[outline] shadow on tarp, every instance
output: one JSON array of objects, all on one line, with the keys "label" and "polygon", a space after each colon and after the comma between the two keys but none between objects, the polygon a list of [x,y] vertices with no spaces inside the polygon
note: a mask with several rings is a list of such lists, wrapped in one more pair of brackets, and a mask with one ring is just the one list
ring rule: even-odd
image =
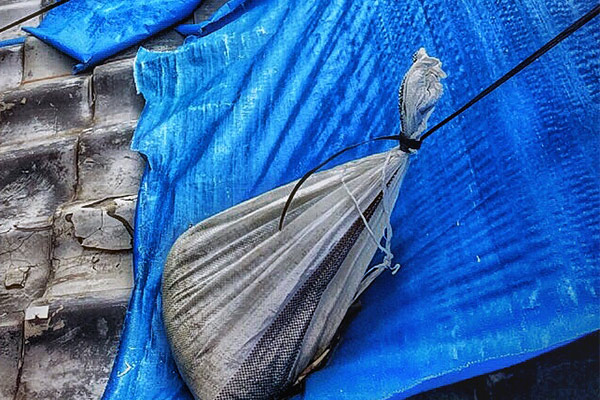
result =
[{"label": "shadow on tarp", "polygon": [[600,381],[597,374],[600,369],[598,349],[599,343],[599,330],[566,345],[519,364],[439,388],[410,397],[412,400],[467,399],[473,398],[486,399],[543,400],[558,398],[585,400],[595,400],[600,398]]},{"label": "shadow on tarp", "polygon": [[[248,11],[209,36],[190,39],[176,51],[161,53],[139,50],[135,66],[136,83],[147,101],[131,145],[149,161],[139,191],[134,244],[135,285],[118,354],[104,399],[190,399],[171,356],[162,323],[160,285],[163,263],[174,240],[189,227],[218,212],[294,179],[339,149],[367,138],[398,133],[396,90],[413,54],[421,45],[444,62],[446,92],[431,122],[446,116],[594,6],[593,0],[564,8],[535,1],[491,3],[469,1],[449,6],[442,1],[375,2],[254,0]],[[397,275],[383,274],[363,297],[363,310],[350,325],[328,366],[308,378],[304,399],[401,399],[412,393],[493,370],[547,351],[599,328],[598,304],[600,289],[600,201],[598,57],[592,56],[600,35],[600,24],[595,20],[428,140],[413,160],[392,218],[394,229],[393,250],[403,267]],[[385,149],[384,144],[374,144],[339,159],[337,163]]]}]

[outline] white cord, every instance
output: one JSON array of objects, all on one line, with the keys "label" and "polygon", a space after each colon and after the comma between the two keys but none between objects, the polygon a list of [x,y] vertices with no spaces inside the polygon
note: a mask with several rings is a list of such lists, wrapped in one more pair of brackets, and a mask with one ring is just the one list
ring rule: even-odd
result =
[{"label": "white cord", "polygon": [[394,274],[401,268],[400,264],[397,264],[392,267],[393,254],[391,250],[391,245],[392,229],[389,215],[385,207],[385,195],[387,190],[386,169],[390,159],[391,153],[388,153],[386,160],[382,169],[382,193],[383,197],[382,201],[384,217],[386,222],[383,233],[383,237],[385,240],[385,247],[381,245],[380,240],[378,240],[363,213],[357,200],[348,187],[345,181],[345,169],[342,171],[341,182],[347,193],[353,202],[370,236],[379,249],[384,253],[384,258],[383,262],[372,267],[365,274],[365,276],[369,274],[373,271],[382,268],[388,269]]}]

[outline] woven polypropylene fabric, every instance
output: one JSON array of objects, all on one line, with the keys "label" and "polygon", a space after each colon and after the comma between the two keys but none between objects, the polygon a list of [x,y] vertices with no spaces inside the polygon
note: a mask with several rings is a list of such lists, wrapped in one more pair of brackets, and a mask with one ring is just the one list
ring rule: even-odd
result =
[{"label": "woven polypropylene fabric", "polygon": [[[307,181],[293,203],[287,223],[282,231],[277,230],[280,212],[293,184],[282,187],[225,211],[191,228],[174,244],[164,269],[163,288],[163,312],[166,329],[179,369],[197,399],[275,399],[290,386],[313,358],[326,349],[356,295],[367,267],[377,248],[376,241],[364,231],[365,226],[346,188],[357,201],[374,235],[379,238],[389,219],[383,208],[392,209],[407,166],[408,155],[397,149],[348,163],[314,175]],[[390,184],[382,188],[383,169]]]},{"label": "woven polypropylene fabric", "polygon": [[[277,398],[294,383],[295,378],[292,374],[304,337],[322,295],[365,227],[363,222],[358,216],[349,230],[333,248],[316,270],[287,303],[278,316],[269,327],[236,374],[219,395],[217,400],[225,400],[235,398],[243,398],[266,399]],[[367,222],[382,199],[379,195],[364,213]],[[240,392],[249,395],[239,396]]]},{"label": "woven polypropylene fabric", "polygon": [[79,61],[80,63],[74,66],[74,72],[80,72],[99,63],[109,57],[167,28],[189,16],[200,3],[200,0],[120,0],[108,2],[95,0],[72,0],[47,12],[39,27],[27,27],[23,29]]},{"label": "woven polypropylene fabric", "polygon": [[[383,236],[392,235],[389,222],[408,163],[409,152],[397,149],[352,161],[308,177],[300,191],[293,196],[302,181],[281,187],[225,211],[191,228],[177,240],[170,252],[163,273],[163,316],[168,337],[178,368],[195,398],[204,400],[249,399],[278,399],[297,379],[300,373],[321,353],[327,349],[344,316],[354,300],[383,269],[391,265],[390,241],[386,238],[384,247],[379,244]],[[422,47],[414,56],[413,63],[403,79],[400,106],[404,137],[414,140],[426,129],[427,121],[443,92],[440,80],[445,77],[440,60],[430,57]],[[367,274],[368,265],[379,247],[386,253],[385,262]],[[281,225],[276,223],[285,207],[295,219]]]},{"label": "woven polypropylene fabric", "polygon": [[[433,118],[440,121],[596,4],[591,0],[569,3],[536,0],[487,2],[399,1],[261,1],[250,1],[243,16],[211,35],[187,42],[180,50],[164,54],[138,53],[135,79],[147,102],[134,137],[133,148],[144,153],[149,162],[140,188],[135,235],[135,289],[106,398],[190,399],[171,356],[163,326],[159,288],[164,261],[175,239],[191,226],[220,211],[293,180],[344,146],[399,131],[395,91],[414,51],[421,46],[444,61],[446,93]],[[345,334],[328,367],[307,378],[305,399],[377,399],[398,398],[510,365],[598,329],[600,218],[599,62],[600,20],[593,21],[426,141],[412,163],[392,219],[394,234],[392,249],[404,268],[393,277],[384,274],[365,294],[363,310]],[[341,157],[340,163],[387,148],[381,142]]]}]

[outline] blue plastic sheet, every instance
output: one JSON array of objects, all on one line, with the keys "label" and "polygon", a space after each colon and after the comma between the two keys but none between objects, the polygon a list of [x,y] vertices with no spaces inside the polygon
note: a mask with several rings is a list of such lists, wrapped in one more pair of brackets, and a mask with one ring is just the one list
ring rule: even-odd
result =
[{"label": "blue plastic sheet", "polygon": [[80,72],[119,52],[182,20],[192,13],[201,0],[116,0],[112,1],[94,0],[70,0],[70,1],[48,12],[38,27],[23,27],[24,30],[81,62],[74,67],[74,73]]},{"label": "blue plastic sheet", "polygon": [[[440,0],[359,2],[336,0],[299,1],[258,0],[246,2],[244,14],[209,36],[188,39],[182,47],[170,53],[139,52],[135,66],[136,82],[147,101],[131,146],[145,155],[148,162],[139,193],[135,237],[135,285],[118,355],[104,399],[191,399],[169,353],[161,318],[160,278],[165,257],[175,239],[189,227],[211,215],[296,178],[340,148],[376,136],[399,132],[396,90],[413,52],[422,46],[444,62],[446,92],[431,122],[446,116],[593,6],[595,1],[560,4],[538,0],[448,3]],[[595,20],[425,142],[411,165],[393,216],[393,250],[403,267],[397,275],[383,274],[363,298],[364,307],[344,336],[328,367],[308,377],[304,399],[396,399],[516,363],[598,329],[600,221],[599,58],[600,21]],[[387,148],[390,144],[372,144],[339,159],[339,163]]]},{"label": "blue plastic sheet", "polygon": [[9,39],[1,41],[0,42],[0,48],[3,47],[7,47],[25,43],[25,37],[20,37],[18,38]]}]

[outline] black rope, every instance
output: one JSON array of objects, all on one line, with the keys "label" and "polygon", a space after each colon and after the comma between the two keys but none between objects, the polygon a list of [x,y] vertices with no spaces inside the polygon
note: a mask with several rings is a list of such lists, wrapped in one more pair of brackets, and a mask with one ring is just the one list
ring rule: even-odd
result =
[{"label": "black rope", "polygon": [[421,146],[421,140],[411,139],[407,137],[401,133],[399,136],[399,144],[400,148],[403,152],[410,153],[411,153],[411,150],[419,150]]},{"label": "black rope", "polygon": [[328,163],[345,152],[371,142],[379,140],[399,140],[401,150],[408,152],[412,149],[419,149],[422,141],[446,124],[452,120],[507,81],[512,77],[529,65],[587,23],[600,13],[600,4],[598,4],[587,13],[548,42],[500,78],[485,89],[459,109],[429,130],[418,140],[410,139],[402,135],[386,136],[374,138],[345,148],[339,151],[306,173],[296,184],[289,195],[282,212],[279,224],[279,231],[283,228],[284,219],[294,197],[302,184],[313,174]]},{"label": "black rope", "polygon": [[60,0],[47,6],[43,7],[35,12],[17,20],[1,28],[0,29],[0,33],[10,29],[23,23],[50,10],[59,6],[69,1],[70,0]]}]

